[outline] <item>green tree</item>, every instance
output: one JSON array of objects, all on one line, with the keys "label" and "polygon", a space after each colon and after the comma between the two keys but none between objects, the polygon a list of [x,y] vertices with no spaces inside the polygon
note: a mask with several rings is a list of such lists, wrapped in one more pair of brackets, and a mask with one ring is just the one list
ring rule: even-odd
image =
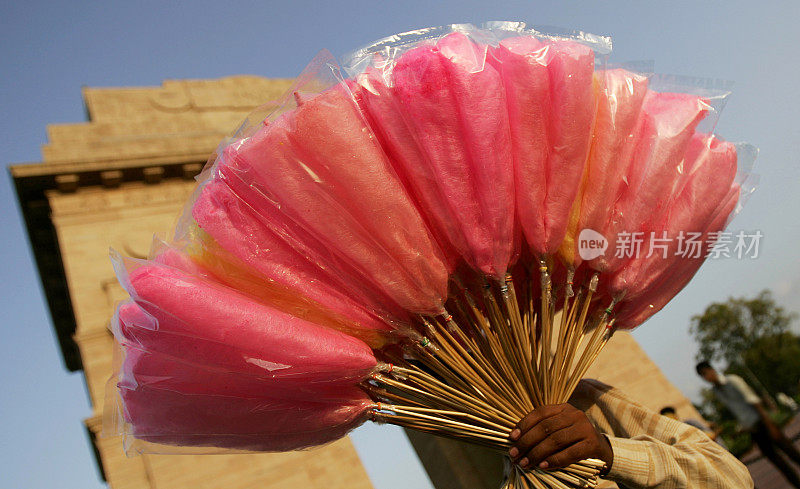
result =
[{"label": "green tree", "polygon": [[742,298],[732,298],[725,302],[710,304],[702,314],[693,317],[690,331],[699,345],[697,359],[726,364],[729,371],[740,375],[758,390],[766,390],[771,396],[783,391],[791,396],[797,394],[800,377],[800,336],[792,332],[791,326],[796,317],[775,303],[770,292],[766,289],[752,299]]}]

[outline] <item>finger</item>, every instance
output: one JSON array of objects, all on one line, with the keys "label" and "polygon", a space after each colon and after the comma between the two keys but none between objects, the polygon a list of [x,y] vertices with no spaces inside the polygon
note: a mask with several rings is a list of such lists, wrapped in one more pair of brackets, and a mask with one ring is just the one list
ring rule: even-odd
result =
[{"label": "finger", "polygon": [[524,433],[540,422],[544,419],[551,417],[564,411],[566,405],[550,405],[541,407],[535,410],[530,413],[517,423],[510,436],[512,441],[517,439]]},{"label": "finger", "polygon": [[571,429],[565,428],[551,434],[538,444],[532,447],[519,461],[519,465],[522,467],[534,466],[570,446],[584,439],[581,433]]},{"label": "finger", "polygon": [[547,469],[562,468],[590,457],[591,447],[590,443],[585,440],[581,440],[547,457],[536,465],[542,469]]},{"label": "finger", "polygon": [[[542,420],[522,435],[517,441],[509,454],[513,458],[520,454],[525,454],[535,446],[544,441],[547,437],[556,432],[572,425],[574,421],[571,416],[560,414]],[[512,453],[514,448],[516,448],[516,454]]]}]

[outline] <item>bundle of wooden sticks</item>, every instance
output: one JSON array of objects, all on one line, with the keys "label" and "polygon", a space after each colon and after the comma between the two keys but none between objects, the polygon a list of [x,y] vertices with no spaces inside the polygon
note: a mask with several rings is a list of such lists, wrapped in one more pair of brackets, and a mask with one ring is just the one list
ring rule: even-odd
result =
[{"label": "bundle of wooden sticks", "polygon": [[[610,314],[614,304],[604,308],[595,298],[599,278],[595,273],[573,293],[571,282],[555,288],[548,264],[541,262],[540,270],[507,275],[504,283],[467,286],[461,281],[454,281],[447,314],[435,317],[419,317],[419,323],[424,335],[404,345],[401,355],[391,355],[382,371],[373,375],[365,386],[377,401],[373,410],[373,420],[482,445],[506,453],[511,448],[510,433],[525,415],[541,406],[567,402],[578,383],[614,332],[614,322]],[[508,463],[503,488],[559,489],[597,486],[599,475],[606,465],[602,461],[589,459],[555,470],[525,469]]]}]

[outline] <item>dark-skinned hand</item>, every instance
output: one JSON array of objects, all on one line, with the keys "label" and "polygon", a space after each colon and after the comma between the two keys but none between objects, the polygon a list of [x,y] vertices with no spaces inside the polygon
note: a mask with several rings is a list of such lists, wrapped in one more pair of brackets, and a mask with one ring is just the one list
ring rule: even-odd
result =
[{"label": "dark-skinned hand", "polygon": [[509,455],[521,468],[535,468],[548,469],[561,468],[584,459],[593,458],[606,462],[606,471],[610,469],[613,459],[613,451],[607,438],[596,430],[584,413],[569,404],[543,406],[533,411],[520,421],[511,433],[510,438],[514,445],[509,451]]}]

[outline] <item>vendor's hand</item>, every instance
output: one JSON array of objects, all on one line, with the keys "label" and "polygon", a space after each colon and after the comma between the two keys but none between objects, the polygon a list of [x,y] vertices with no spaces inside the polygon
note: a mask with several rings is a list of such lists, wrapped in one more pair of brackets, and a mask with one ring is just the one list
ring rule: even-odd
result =
[{"label": "vendor's hand", "polygon": [[520,421],[512,432],[510,438],[514,445],[509,452],[510,457],[523,468],[532,468],[537,467],[543,469],[561,468],[584,459],[593,458],[604,461],[608,471],[613,461],[613,451],[607,438],[596,430],[583,412],[568,404],[544,406],[533,411]]}]

